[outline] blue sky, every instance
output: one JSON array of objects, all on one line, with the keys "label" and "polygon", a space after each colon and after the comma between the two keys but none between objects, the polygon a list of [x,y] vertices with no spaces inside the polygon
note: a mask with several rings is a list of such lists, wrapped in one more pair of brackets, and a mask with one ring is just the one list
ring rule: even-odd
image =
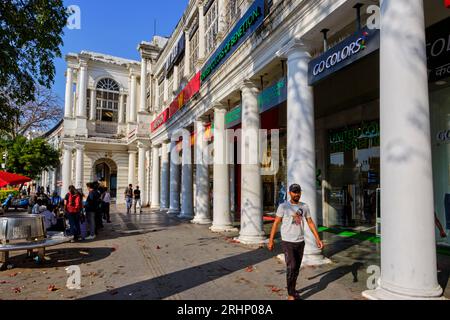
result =
[{"label": "blue sky", "polygon": [[[142,41],[150,41],[154,33],[154,20],[158,21],[156,34],[166,36],[171,34],[188,4],[188,0],[166,0],[162,1],[156,0],[64,0],[65,6],[76,5],[80,7],[81,13],[81,30],[65,28],[64,43],[62,50],[63,57],[70,52],[78,53],[83,50],[99,52],[130,59],[140,60],[139,54],[136,49],[138,44]],[[59,96],[62,106],[64,105],[65,85],[65,76],[66,64],[63,58],[55,59],[56,75],[53,91]]]}]

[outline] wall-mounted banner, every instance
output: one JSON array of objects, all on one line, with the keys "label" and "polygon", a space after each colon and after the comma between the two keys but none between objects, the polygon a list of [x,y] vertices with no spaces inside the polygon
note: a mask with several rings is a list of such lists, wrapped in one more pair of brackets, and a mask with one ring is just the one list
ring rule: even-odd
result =
[{"label": "wall-mounted banner", "polygon": [[200,72],[198,72],[189,82],[185,87],[179,94],[175,100],[152,122],[151,127],[151,132],[156,131],[159,127],[170,119],[179,110],[190,101],[195,94],[199,92],[200,88]]},{"label": "wall-mounted banner", "polygon": [[427,38],[427,51],[429,75],[429,81],[434,82],[450,77],[450,17],[428,28],[426,32]]},{"label": "wall-mounted banner", "polygon": [[212,74],[233,54],[233,52],[263,23],[265,10],[264,6],[265,0],[255,0],[248,10],[232,30],[205,65],[201,72],[201,83],[203,84],[208,78]]},{"label": "wall-mounted banner", "polygon": [[380,43],[379,30],[371,30],[367,28],[364,28],[359,31],[313,60],[309,64],[308,77],[309,85],[312,85],[349,65],[379,49]]},{"label": "wall-mounted banner", "polygon": [[155,120],[151,123],[151,132],[153,132],[155,131],[168,121],[169,117],[169,108],[166,108],[162,113],[157,116]]},{"label": "wall-mounted banner", "polygon": [[170,72],[173,67],[183,55],[185,50],[185,36],[184,32],[183,32],[179,39],[177,43],[169,54],[165,66],[166,73]]}]

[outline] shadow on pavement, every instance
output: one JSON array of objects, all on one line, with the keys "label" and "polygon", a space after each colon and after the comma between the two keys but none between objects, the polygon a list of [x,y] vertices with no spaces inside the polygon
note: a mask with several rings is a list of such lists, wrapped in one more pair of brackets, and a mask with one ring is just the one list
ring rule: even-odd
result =
[{"label": "shadow on pavement", "polygon": [[[98,300],[121,299],[164,299],[209,282],[230,274],[244,269],[250,265],[254,265],[274,257],[273,253],[269,252],[264,249],[258,249],[201,265],[185,269],[137,283],[119,288],[114,291],[114,296],[109,292],[105,292],[82,298],[84,300]],[[157,292],[156,296],[152,295],[148,292]],[[128,294],[133,293],[132,298]],[[144,293],[136,294],[140,292]]]}]

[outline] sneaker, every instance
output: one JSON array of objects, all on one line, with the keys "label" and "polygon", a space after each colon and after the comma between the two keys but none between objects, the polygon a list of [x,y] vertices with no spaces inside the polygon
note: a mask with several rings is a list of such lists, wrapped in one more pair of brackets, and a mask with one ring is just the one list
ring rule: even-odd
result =
[{"label": "sneaker", "polygon": [[93,236],[89,236],[84,239],[88,240],[93,240],[97,237],[94,235]]}]

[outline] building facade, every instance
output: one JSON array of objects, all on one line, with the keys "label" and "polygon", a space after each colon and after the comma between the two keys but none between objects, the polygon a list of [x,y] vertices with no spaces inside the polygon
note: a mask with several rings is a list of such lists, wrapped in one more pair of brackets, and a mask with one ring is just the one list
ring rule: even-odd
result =
[{"label": "building facade", "polygon": [[[63,191],[71,181],[79,188],[88,180],[99,179],[117,191],[117,203],[124,202],[121,194],[128,182],[144,187],[145,203],[196,223],[211,224],[212,232],[234,230],[234,221],[240,221],[239,242],[251,244],[263,243],[266,239],[263,228],[263,213],[273,213],[291,183],[301,183],[303,190],[303,201],[309,204],[313,218],[319,225],[344,227],[381,234],[381,277],[378,289],[363,293],[367,298],[437,298],[443,293],[437,282],[436,257],[436,240],[441,241],[434,228],[434,211],[448,231],[450,227],[449,124],[448,120],[450,45],[448,10],[441,1],[401,0],[366,1],[342,0],[331,1],[245,0],[191,0],[173,33],[164,45],[143,42],[139,47],[143,60],[139,63],[84,52],[68,56],[66,111],[62,141],[64,148],[62,175]],[[327,262],[316,248],[311,234],[307,234],[305,250],[307,263],[317,264]]]}]

